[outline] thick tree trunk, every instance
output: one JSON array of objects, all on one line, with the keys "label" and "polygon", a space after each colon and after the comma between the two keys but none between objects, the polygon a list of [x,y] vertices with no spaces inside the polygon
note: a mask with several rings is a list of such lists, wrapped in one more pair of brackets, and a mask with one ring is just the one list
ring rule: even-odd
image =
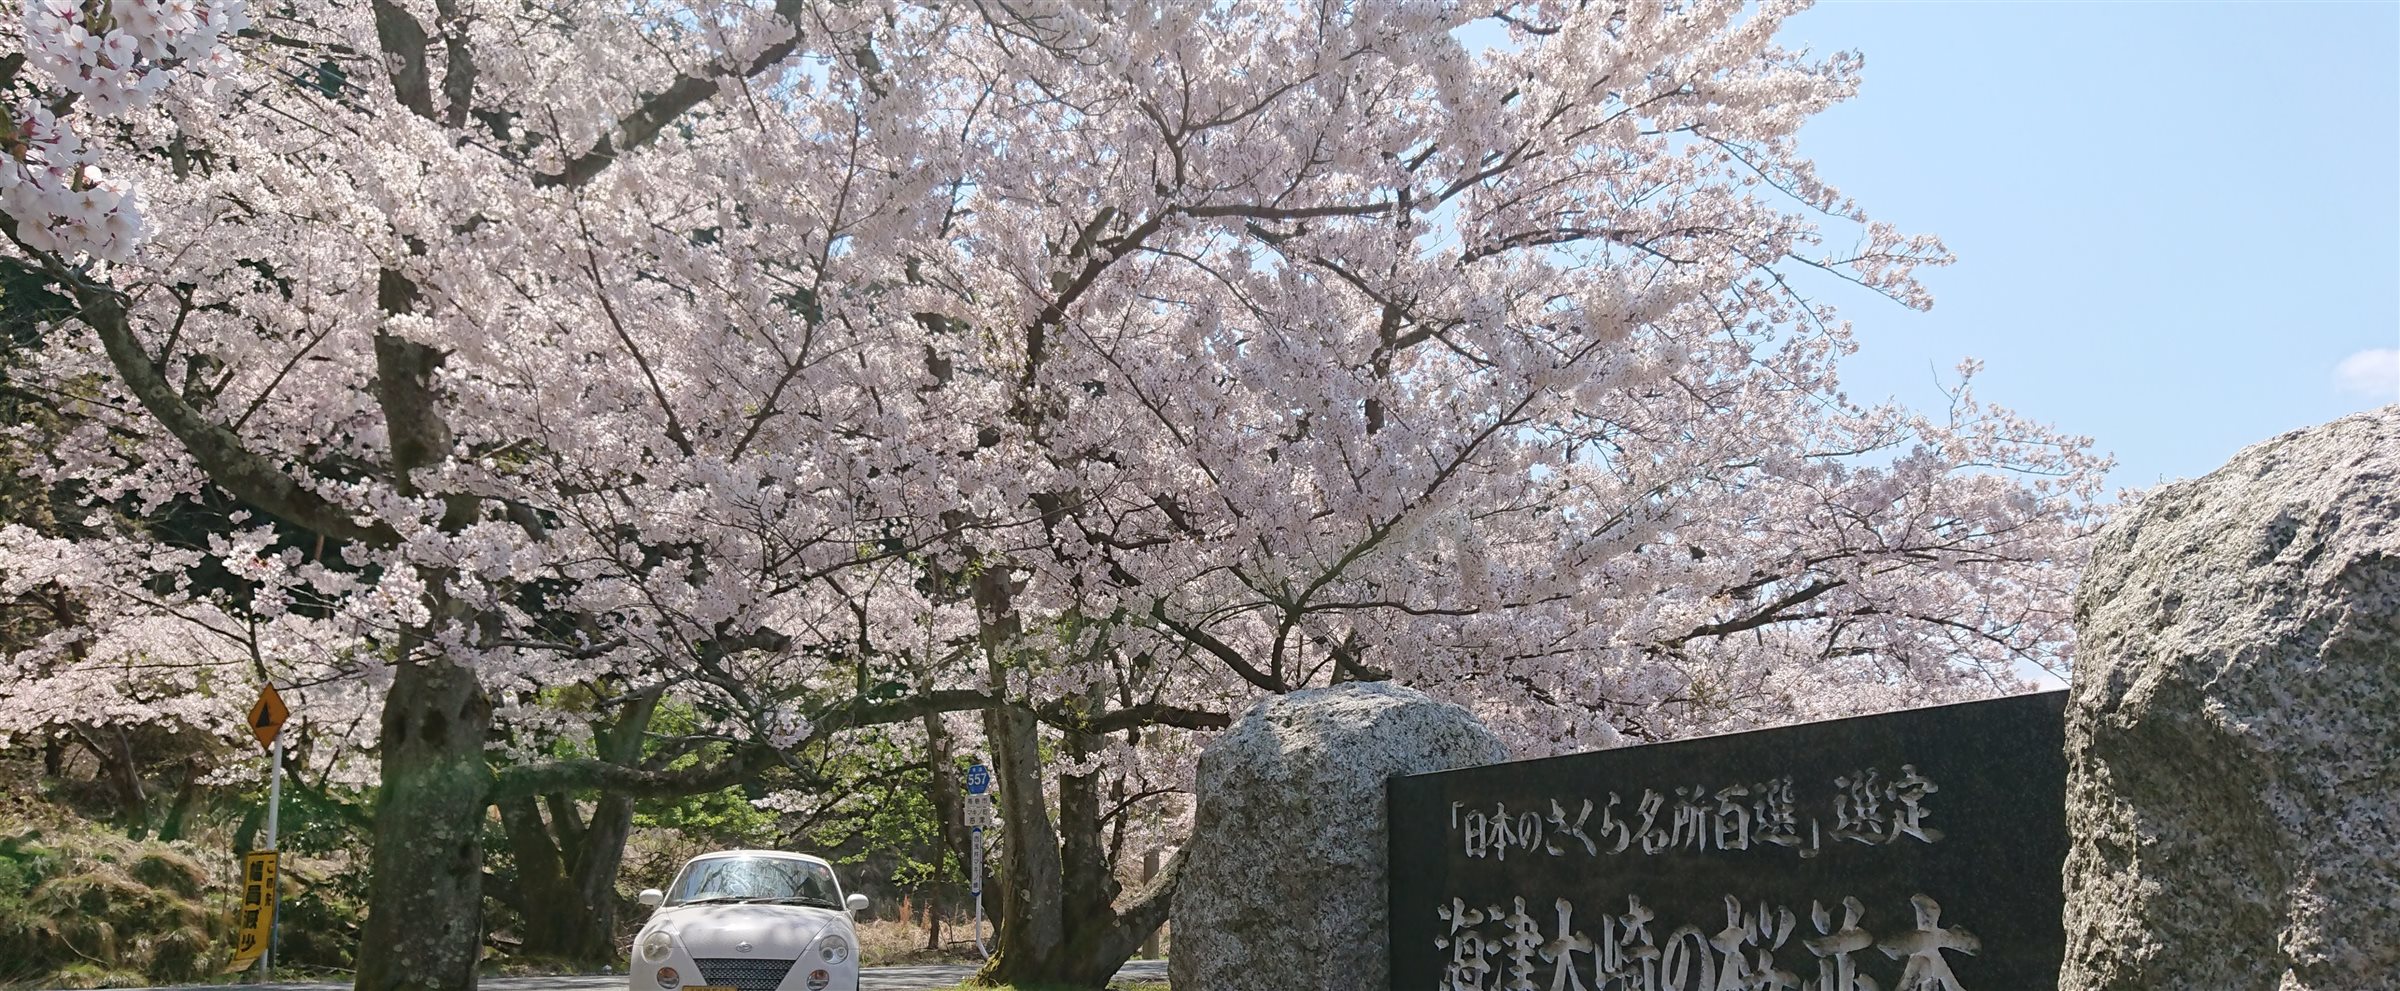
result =
[{"label": "thick tree trunk", "polygon": [[1002,922],[995,933],[992,956],[977,976],[986,983],[1058,983],[1055,971],[1068,942],[1060,849],[1046,806],[1037,728],[1032,714],[1019,707],[997,706],[984,712],[987,735],[993,747],[993,769],[1003,821],[1000,869],[1006,880],[998,908]]},{"label": "thick tree trunk", "polygon": [[[1144,853],[1142,881],[1145,886],[1155,883],[1161,864],[1160,851],[1154,847]],[[1144,939],[1138,954],[1145,959],[1157,959],[1161,957],[1161,943],[1158,928],[1154,927]]]},{"label": "thick tree trunk", "polygon": [[[1115,902],[1119,891],[1102,833],[1098,774],[1061,776],[1059,816],[1055,828],[1047,807],[1039,728],[1035,715],[1024,707],[1002,704],[983,710],[1003,824],[1001,873],[1006,881],[993,955],[975,977],[980,983],[1103,988],[1144,939],[1166,916],[1181,858],[1170,864],[1161,879],[1120,911]],[[1006,646],[1019,632],[1002,569],[990,568],[977,578],[975,593],[993,682],[1005,685]],[[1064,743],[1072,757],[1090,755],[1100,742],[1087,734],[1069,733]]]},{"label": "thick tree trunk", "polygon": [[535,957],[556,957],[573,944],[575,908],[561,853],[542,819],[537,801],[529,796],[504,799],[498,804],[515,870],[517,907],[523,916],[522,953]]},{"label": "thick tree trunk", "polygon": [[[484,754],[491,723],[491,705],[474,671],[459,666],[417,632],[404,635],[394,644],[398,662],[384,708],[379,740],[382,780],[377,803],[368,897],[356,975],[358,991],[470,991],[475,987],[483,934],[481,826],[492,800],[492,772]],[[440,411],[436,379],[444,357],[435,348],[404,338],[379,333],[375,338],[376,394],[388,430],[391,482],[404,497],[425,496],[416,472],[439,465],[451,452],[454,437]],[[476,616],[444,591],[450,576],[433,569],[426,572],[431,629],[450,635],[477,629]],[[386,269],[378,273],[378,304],[385,314],[416,313],[419,289],[398,270]],[[478,501],[470,495],[444,494],[443,530],[456,533],[474,521]]]},{"label": "thick tree trunk", "polygon": [[[559,793],[545,796],[551,815],[546,826],[532,797],[505,800],[499,803],[518,870],[526,928],[522,952],[527,956],[546,958],[589,970],[616,960],[617,898],[615,888],[634,811],[634,799],[621,794],[602,795],[588,822],[583,821],[572,794]],[[636,700],[614,723],[593,726],[599,758],[627,767],[639,764],[645,735],[659,696],[655,690]]]},{"label": "thick tree trunk", "polygon": [[[987,981],[1102,989],[1166,917],[1180,865],[1179,857],[1147,889],[1120,906],[1120,889],[1102,832],[1099,775],[1061,775],[1059,812],[1055,835],[1045,819],[1031,837],[1011,828],[1008,853],[1019,855],[1019,843],[1028,840],[1050,846],[1048,862],[1059,872],[1051,877],[1023,879],[1027,883],[1045,886],[1049,897],[1038,903],[1053,907],[1059,940],[1037,945],[1003,936],[1002,950],[979,976]],[[1070,757],[1085,758],[1097,750],[1099,738],[1071,732],[1064,742]],[[1012,882],[1020,879],[1014,867],[1009,871]],[[1008,907],[1015,911],[1021,904],[1012,898]]]},{"label": "thick tree trunk", "polygon": [[[992,770],[1000,815],[1004,823],[998,873],[1004,876],[991,955],[977,977],[986,984],[1031,983],[1048,973],[1065,944],[1059,850],[1046,805],[1037,723],[1031,711],[1004,702],[982,710],[987,740],[992,749]],[[1006,568],[988,567],[974,578],[974,594],[988,670],[995,685],[1006,685],[1019,625],[1013,607]]]},{"label": "thick tree trunk", "polygon": [[[1102,838],[1101,775],[1061,775],[1058,816],[1054,826],[1046,799],[1040,727],[1034,712],[1004,698],[983,711],[1002,823],[1000,873],[1004,885],[992,956],[975,976],[978,983],[1103,988],[1144,939],[1165,920],[1181,864],[1180,853],[1158,880],[1121,907],[1111,845]],[[973,591],[988,672],[994,685],[1007,685],[1021,628],[1005,567],[986,567],[974,579]],[[1068,757],[1079,760],[1094,753],[1103,741],[1090,733],[1068,732],[1062,742]],[[1087,717],[1096,715],[1107,699],[1097,692],[1083,700]]]},{"label": "thick tree trunk", "polygon": [[613,795],[599,799],[577,858],[573,861],[571,873],[576,901],[581,907],[579,934],[567,959],[585,965],[610,963],[614,959],[618,906],[615,888],[631,826],[635,804],[630,797]]},{"label": "thick tree trunk", "polygon": [[[1113,906],[1121,887],[1115,878],[1110,852],[1101,834],[1101,776],[1096,773],[1084,775],[1061,775],[1059,780],[1060,810],[1058,822],[1062,852],[1062,890],[1065,914],[1071,919],[1092,920],[1113,919]],[[1070,757],[1079,763],[1096,753],[1100,742],[1084,733],[1068,733],[1062,744]]]},{"label": "thick tree trunk", "polygon": [[533,798],[502,800],[500,807],[515,864],[525,926],[522,951],[525,956],[551,960],[581,968],[595,968],[615,960],[616,902],[614,888],[632,818],[633,801],[619,796],[603,797],[588,824],[579,825],[557,821],[559,810],[574,816],[572,799],[561,796],[553,803],[554,821],[545,823]]},{"label": "thick tree trunk", "polygon": [[357,960],[357,991],[471,991],[475,986],[483,932],[482,863],[479,835],[491,794],[491,772],[483,754],[490,723],[490,704],[474,673],[439,658],[400,664],[385,704],[380,739],[382,782],[378,797],[366,917]]},{"label": "thick tree trunk", "polygon": [[[1148,937],[1166,920],[1183,861],[1180,851],[1149,886],[1120,905],[1112,900],[1118,889],[1113,877],[1096,886],[1088,871],[1069,868],[1070,858],[1060,858],[1059,847],[1052,847],[1050,860],[1062,873],[1045,878],[1023,878],[1013,867],[1008,873],[1013,882],[1045,886],[1055,896],[1048,900],[1010,900],[1004,904],[1011,913],[1048,907],[1057,914],[1031,920],[1035,927],[1047,922],[1060,938],[1044,945],[1011,936],[1013,931],[1031,927],[1013,916],[1002,930],[996,954],[977,976],[983,983],[1102,989]],[[1086,826],[1066,828],[1068,834],[1084,829],[1096,836],[1099,831],[1095,820]],[[1013,840],[1007,847],[1013,855],[1019,844]],[[1081,879],[1073,884],[1064,883],[1070,877]]]}]

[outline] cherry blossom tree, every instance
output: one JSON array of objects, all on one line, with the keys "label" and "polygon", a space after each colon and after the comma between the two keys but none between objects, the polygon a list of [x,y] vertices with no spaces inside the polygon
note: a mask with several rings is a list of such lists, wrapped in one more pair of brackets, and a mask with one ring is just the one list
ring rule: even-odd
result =
[{"label": "cherry blossom tree", "polygon": [[[1803,288],[1840,278],[1913,307],[1929,303],[1911,270],[1948,259],[1938,242],[1877,224],[1817,178],[1793,142],[1807,116],[1854,91],[1858,59],[1787,52],[1772,41],[1788,5],[1512,6],[1498,14],[1518,43],[1505,53],[1468,53],[1453,33],[1482,9],[1394,4],[1309,10],[993,6],[877,47],[896,84],[935,78],[962,92],[909,105],[922,147],[958,148],[948,253],[911,269],[912,310],[940,314],[935,403],[991,389],[974,463],[996,465],[997,495],[965,494],[973,525],[943,546],[970,581],[994,681],[1026,675],[1026,696],[1069,699],[1097,725],[1163,702],[1231,714],[1254,695],[1347,678],[1396,677],[1473,706],[1534,754],[2005,691],[2068,657],[2063,602],[2102,464],[2069,438],[1976,401],[1962,367],[1951,407],[1932,416],[1847,401],[1833,376],[1848,330]],[[1106,789],[1125,794],[1124,743],[1070,727],[1055,743],[1072,760],[1046,796],[1035,721],[998,707],[986,712],[1008,826],[1009,911],[992,977],[1100,982],[1152,922],[1171,884],[1122,902],[1110,872]]]},{"label": "cherry blossom tree", "polygon": [[[1949,260],[1939,241],[1879,224],[1818,178],[1795,139],[1808,117],[1856,91],[1860,60],[1777,46],[1790,3],[1237,4],[972,2],[290,3],[35,0],[7,40],[0,219],[12,268],[72,300],[27,371],[93,398],[34,471],[96,508],[87,533],[0,539],[0,566],[18,586],[73,587],[106,615],[214,623],[249,657],[315,672],[375,712],[379,815],[361,988],[472,987],[485,809],[584,787],[627,795],[719,786],[854,726],[980,712],[1007,820],[1000,950],[985,976],[1098,984],[1171,910],[1174,864],[1141,892],[1120,890],[1133,809],[1185,783],[1193,739],[1264,694],[1345,679],[1395,678],[1475,708],[1532,754],[2003,691],[2070,656],[2063,608],[2102,466],[2082,442],[1979,402],[1963,369],[1950,409],[1931,415],[1846,399],[1834,374],[1849,332],[1813,293],[1840,286],[1927,306],[1913,270]],[[745,748],[689,773],[627,763],[658,697],[704,698]],[[168,654],[164,625],[88,623],[41,662],[104,693],[123,680],[85,659]],[[553,761],[493,741],[538,727],[613,739],[589,760]],[[181,502],[224,506],[221,525],[179,542],[135,521]],[[543,687],[613,685],[602,723],[543,708]],[[1473,52],[1458,31],[1478,19],[1510,32],[1510,47]]]}]

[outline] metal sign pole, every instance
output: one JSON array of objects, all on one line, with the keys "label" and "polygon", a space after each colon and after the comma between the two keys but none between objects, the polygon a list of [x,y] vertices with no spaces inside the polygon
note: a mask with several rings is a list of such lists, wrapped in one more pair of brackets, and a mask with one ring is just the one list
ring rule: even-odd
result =
[{"label": "metal sign pole", "polygon": [[[279,830],[280,788],[284,748],[283,740],[278,732],[270,747],[270,793],[267,813],[265,850],[279,851]],[[259,980],[263,983],[270,981],[273,949],[273,930],[276,923],[271,921],[268,937],[259,962]],[[279,878],[266,893],[270,913],[279,908]]]},{"label": "metal sign pole", "polygon": [[964,783],[967,794],[967,817],[971,832],[970,855],[970,888],[974,903],[974,936],[979,955],[988,960],[990,955],[982,934],[983,910],[981,899],[984,853],[984,830],[990,816],[990,800],[988,794],[991,781],[990,769],[978,761],[967,768]]},{"label": "metal sign pole", "polygon": [[981,900],[981,885],[983,869],[983,829],[979,826],[971,829],[971,890],[974,906],[974,939],[980,956],[988,960],[989,954],[983,935],[983,906]]},{"label": "metal sign pole", "polygon": [[249,710],[246,728],[267,751],[270,763],[264,846],[243,855],[241,918],[235,952],[227,972],[247,971],[254,962],[261,984],[271,979],[275,911],[279,906],[278,877],[281,778],[285,744],[280,732],[291,714],[272,683],[263,686],[259,698]]}]

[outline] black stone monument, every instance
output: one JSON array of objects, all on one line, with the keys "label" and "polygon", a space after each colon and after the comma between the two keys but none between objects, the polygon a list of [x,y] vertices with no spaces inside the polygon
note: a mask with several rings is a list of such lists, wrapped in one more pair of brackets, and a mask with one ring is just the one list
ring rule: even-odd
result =
[{"label": "black stone monument", "polygon": [[1396,778],[1389,782],[1392,991],[1772,991],[2055,991],[2064,948],[2061,873],[2065,852],[2063,721],[2064,691]]}]

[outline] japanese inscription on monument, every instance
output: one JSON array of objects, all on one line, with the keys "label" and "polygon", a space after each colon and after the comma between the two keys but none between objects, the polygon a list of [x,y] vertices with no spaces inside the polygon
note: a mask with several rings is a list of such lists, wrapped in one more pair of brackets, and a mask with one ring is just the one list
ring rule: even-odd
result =
[{"label": "japanese inscription on monument", "polygon": [[1702,739],[1395,778],[1390,782],[1393,991],[2028,991],[2054,988],[2064,947],[2060,869],[2065,853],[2063,691]]}]

